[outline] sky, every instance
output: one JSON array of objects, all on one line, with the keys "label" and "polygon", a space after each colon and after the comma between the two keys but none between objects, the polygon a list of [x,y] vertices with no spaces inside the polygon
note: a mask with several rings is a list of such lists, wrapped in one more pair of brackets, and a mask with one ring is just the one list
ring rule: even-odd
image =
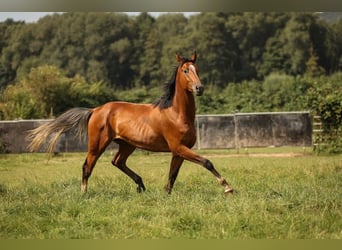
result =
[{"label": "sky", "polygon": [[[0,12],[0,22],[4,21],[9,18],[11,18],[16,21],[35,22],[39,20],[42,17],[46,15],[52,14],[55,12]],[[152,16],[156,17],[159,15],[168,12],[149,12]],[[198,13],[199,12],[181,12],[186,16],[190,16],[190,15]],[[137,15],[141,12],[126,12],[124,13],[135,15]]]},{"label": "sky", "polygon": [[35,22],[39,20],[42,17],[49,14],[51,14],[54,12],[0,12],[0,22],[3,21],[4,21],[9,18],[11,18],[16,21]]}]

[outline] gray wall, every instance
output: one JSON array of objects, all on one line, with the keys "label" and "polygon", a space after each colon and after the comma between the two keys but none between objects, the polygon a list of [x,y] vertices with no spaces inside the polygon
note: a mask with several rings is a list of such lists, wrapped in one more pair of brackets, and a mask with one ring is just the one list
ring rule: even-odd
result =
[{"label": "gray wall", "polygon": [[[196,117],[197,137],[197,142],[194,148],[199,149],[241,148],[253,147],[286,146],[312,146],[312,128],[309,112],[280,112],[278,113],[239,113],[231,115],[199,115]],[[28,130],[32,129],[49,120],[21,120],[19,121],[0,121],[0,150],[10,153],[18,153],[27,152],[27,147],[28,143],[25,138]],[[63,134],[56,145],[55,152],[74,152],[87,150],[87,142],[80,143],[70,134]],[[116,148],[113,142],[108,148]],[[40,152],[47,150],[44,145]]]},{"label": "gray wall", "polygon": [[239,113],[232,115],[198,115],[196,120],[197,132],[197,144],[194,146],[199,149],[220,148],[236,148],[282,146],[312,146],[312,127],[309,112],[271,112],[269,113]]},{"label": "gray wall", "polygon": [[27,152],[27,147],[28,143],[25,139],[27,132],[26,131],[33,128],[38,126],[44,122],[44,120],[20,120],[16,121],[0,121],[0,146],[1,152],[12,153],[16,153]]}]

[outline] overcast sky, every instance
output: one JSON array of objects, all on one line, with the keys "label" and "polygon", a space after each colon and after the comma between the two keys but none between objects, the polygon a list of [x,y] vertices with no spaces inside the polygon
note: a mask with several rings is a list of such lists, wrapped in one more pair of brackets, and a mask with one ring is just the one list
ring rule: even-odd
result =
[{"label": "overcast sky", "polygon": [[[0,22],[4,21],[9,18],[11,18],[16,21],[35,22],[39,20],[42,17],[46,15],[52,14],[55,12],[0,12]],[[156,17],[157,16],[167,12],[149,12],[151,15]],[[187,16],[198,13],[199,12],[183,12],[185,16],[186,15]],[[126,13],[134,15],[137,15],[141,12],[124,12]]]},{"label": "overcast sky", "polygon": [[0,21],[5,21],[6,19],[11,18],[15,20],[16,21],[35,22],[37,21],[42,17],[49,14],[51,14],[54,12],[0,12]]}]

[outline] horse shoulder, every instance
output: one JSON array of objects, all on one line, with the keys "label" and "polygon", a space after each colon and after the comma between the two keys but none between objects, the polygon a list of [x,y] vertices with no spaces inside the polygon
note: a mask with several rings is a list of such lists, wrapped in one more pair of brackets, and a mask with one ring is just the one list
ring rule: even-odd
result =
[{"label": "horse shoulder", "polygon": [[193,122],[185,117],[181,117],[179,114],[170,112],[163,115],[167,117],[167,120],[163,116],[162,123],[163,134],[170,146],[170,148],[176,147],[180,145],[184,145],[190,148],[195,144],[196,140],[196,132],[195,127]]}]

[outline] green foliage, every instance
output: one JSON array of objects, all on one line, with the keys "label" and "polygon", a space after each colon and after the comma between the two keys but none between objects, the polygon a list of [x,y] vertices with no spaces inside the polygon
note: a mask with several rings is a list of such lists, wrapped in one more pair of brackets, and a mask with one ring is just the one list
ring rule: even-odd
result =
[{"label": "green foliage", "polygon": [[161,95],[162,88],[158,87],[147,87],[143,86],[141,87],[135,88],[127,90],[119,91],[116,92],[116,97],[120,100],[129,102],[140,103],[151,103],[158,99]]},{"label": "green foliage", "polygon": [[9,85],[5,90],[2,96],[0,104],[0,113],[2,119],[26,119],[46,117],[45,107],[45,103],[40,102],[40,100],[35,98],[32,93],[32,89],[26,89],[20,84],[16,85]]},{"label": "green foliage", "polygon": [[84,77],[87,82],[103,82],[115,88],[126,89],[136,86],[155,86],[165,81],[169,74],[169,68],[176,64],[173,54],[178,53],[187,56],[197,49],[202,80],[206,84],[213,84],[220,87],[225,87],[227,83],[253,79],[261,80],[273,72],[280,72],[294,76],[312,71],[312,66],[330,74],[341,69],[341,21],[332,24],[321,21],[315,13],[210,13],[206,12],[186,18],[181,14],[164,14],[155,19],[145,12],[135,18],[119,13],[69,13],[50,15],[40,19],[37,23],[7,22],[0,23],[1,36],[0,41],[0,85],[3,89],[8,85],[29,72],[31,67],[37,67],[44,64],[53,65],[63,70],[69,78],[78,74]]},{"label": "green foliage", "polygon": [[197,50],[201,59],[198,61],[198,65],[201,70],[201,79],[206,84],[213,84],[222,87],[228,82],[237,80],[237,72],[239,64],[238,55],[239,51],[230,31],[225,26],[225,19],[216,13],[203,13],[192,18],[186,27],[186,33],[184,37],[185,48],[189,48],[190,50]]},{"label": "green foliage", "polygon": [[[273,40],[277,39],[278,34],[284,27],[289,17],[289,13],[261,13],[245,12],[243,13],[231,14],[227,16],[226,23],[226,27],[231,33],[238,46],[241,66],[239,74],[242,79],[258,78],[268,74],[267,73],[261,74],[265,67],[266,68],[270,67],[269,72],[276,70],[276,69],[267,58],[267,54],[270,49],[269,46]],[[273,53],[273,57],[278,57],[277,53]],[[277,58],[272,58],[272,60],[277,60]],[[277,48],[278,52],[281,48]]]},{"label": "green foliage", "polygon": [[296,111],[305,109],[309,109],[303,97],[311,84],[303,77],[294,77],[280,73],[272,73],[263,80],[265,81],[244,81],[240,83],[230,83],[223,89],[210,86],[206,88],[204,96],[200,97],[197,102],[198,106],[198,113],[223,113],[246,112],[260,112],[283,111]]},{"label": "green foliage", "polygon": [[342,148],[342,95],[341,97],[342,89],[342,73],[338,73],[328,78],[326,77],[317,78],[313,80],[313,84],[309,90],[308,88],[306,101],[308,106],[311,110],[314,115],[320,116],[323,126],[323,132],[322,137],[323,143],[322,147],[319,147],[318,150],[328,151],[334,153],[340,153]]},{"label": "green foliage", "polygon": [[0,111],[3,119],[21,119],[44,118],[60,114],[67,109],[77,106],[91,107],[96,106],[113,99],[113,92],[104,83],[98,82],[91,84],[87,83],[84,78],[77,76],[70,78],[66,77],[59,69],[53,66],[46,65],[32,69],[28,75],[21,80],[17,84],[8,86],[3,93],[0,104]]},{"label": "green foliage", "polygon": [[310,57],[306,63],[306,70],[305,74],[309,76],[310,77],[318,77],[324,74],[325,72],[323,68],[318,64],[318,58],[315,54],[312,47],[310,49]]}]

